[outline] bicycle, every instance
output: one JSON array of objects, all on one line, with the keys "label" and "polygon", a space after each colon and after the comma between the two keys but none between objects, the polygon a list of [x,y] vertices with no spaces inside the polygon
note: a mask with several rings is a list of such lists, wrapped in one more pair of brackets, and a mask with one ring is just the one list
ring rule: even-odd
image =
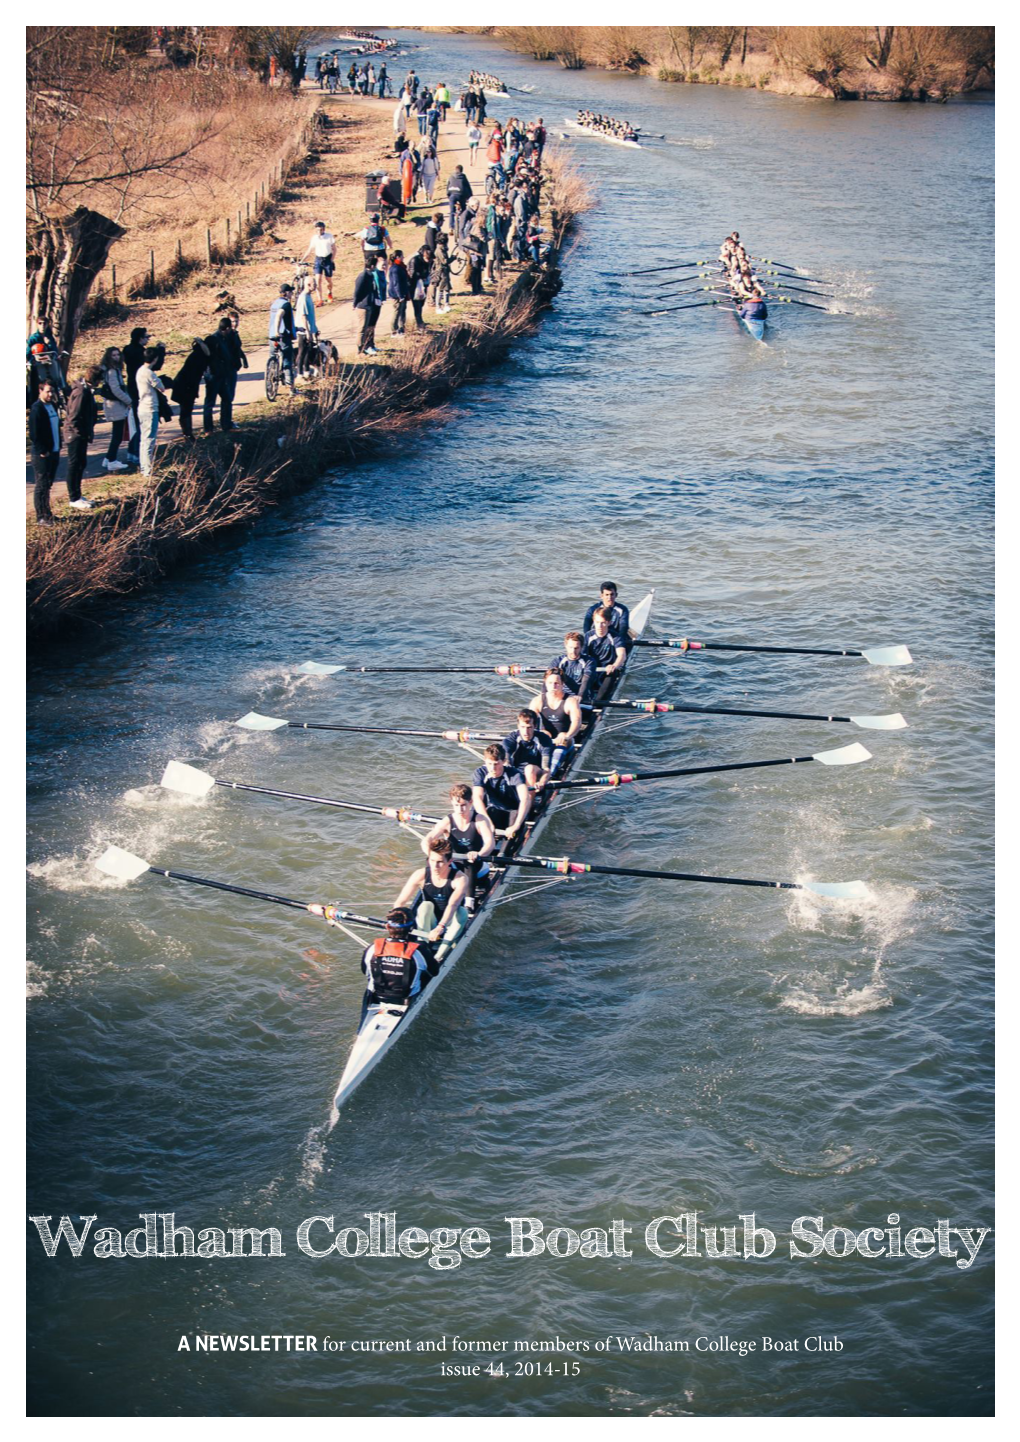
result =
[{"label": "bicycle", "polygon": [[279,392],[281,380],[290,385],[292,392],[296,390],[295,383],[293,352],[288,362],[279,338],[273,338],[271,352],[267,360],[265,370],[265,387],[267,399],[271,401],[275,400]]}]

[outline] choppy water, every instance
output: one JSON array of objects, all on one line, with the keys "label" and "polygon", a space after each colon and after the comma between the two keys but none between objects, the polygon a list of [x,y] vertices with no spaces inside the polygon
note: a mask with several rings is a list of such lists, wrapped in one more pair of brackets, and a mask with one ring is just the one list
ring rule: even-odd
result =
[{"label": "choppy water", "polygon": [[[305,1215],[396,1210],[401,1225],[480,1224],[502,1239],[510,1212],[581,1227],[692,1209],[723,1225],[750,1211],[779,1233],[804,1212],[849,1225],[991,1223],[991,366],[992,108],[837,105],[556,70],[456,37],[429,37],[417,68],[460,81],[473,64],[536,90],[512,107],[557,123],[584,102],[669,137],[637,154],[582,138],[572,148],[601,198],[584,225],[556,311],[503,369],[461,394],[451,421],[321,485],[236,544],[103,617],[102,629],[46,654],[30,677],[29,1211],[91,1213],[126,1230],[143,1210],[173,1210],[189,1225],[280,1225],[288,1257],[261,1262],[47,1262],[30,1231],[30,1399],[37,1412],[151,1413],[955,1413],[991,1411],[991,1242],[969,1272],[935,1261],[511,1261],[498,1254],[443,1274],[409,1261],[313,1261],[296,1253],[293,1229]],[[634,769],[809,753],[861,738],[875,760],[846,770],[785,768],[635,788],[559,813],[545,846],[591,860],[778,878],[866,879],[872,900],[829,907],[791,894],[607,880],[556,886],[502,911],[416,1028],[328,1133],[329,1102],[356,1022],[360,990],[355,947],[298,914],[146,878],[123,890],[98,881],[89,863],[110,840],[163,864],[296,896],[379,910],[415,863],[414,839],[388,823],[222,792],[198,803],[156,787],[166,759],[187,759],[230,779],[434,808],[465,766],[452,746],[304,733],[252,736],[230,726],[244,711],[409,726],[509,722],[522,695],[494,678],[296,680],[299,660],[544,660],[608,574],[631,602],[654,585],[659,632],[813,645],[908,642],[918,664],[895,672],[852,662],[739,656],[644,658],[626,692],[837,714],[903,710],[911,729],[884,735],[824,724],[693,718],[646,719],[601,741],[596,762]],[[376,1337],[833,1336],[846,1350],[813,1358],[666,1354],[584,1359],[577,1377],[443,1380],[434,1359],[178,1356],[179,1334],[199,1331]],[[632,291],[602,275],[716,239],[736,226],[760,250],[824,278],[839,316],[783,307],[766,349],[715,310],[644,319],[626,311]]]}]

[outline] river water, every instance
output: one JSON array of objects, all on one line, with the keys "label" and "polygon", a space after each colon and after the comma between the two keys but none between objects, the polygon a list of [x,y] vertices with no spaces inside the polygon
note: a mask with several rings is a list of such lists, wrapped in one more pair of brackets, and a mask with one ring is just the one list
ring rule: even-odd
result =
[{"label": "river water", "polygon": [[[29,1212],[86,1214],[127,1231],[144,1211],[175,1211],[179,1225],[280,1227],[287,1256],[265,1261],[47,1261],[30,1226],[30,1406],[51,1413],[947,1414],[992,1411],[992,1239],[966,1271],[944,1258],[790,1259],[790,1223],[804,1214],[847,1228],[992,1224],[991,653],[993,108],[834,104],[556,69],[445,35],[413,55],[426,77],[461,82],[472,65],[534,89],[513,105],[551,128],[585,103],[667,136],[634,153],[584,137],[568,144],[599,197],[583,224],[555,310],[506,365],[460,393],[450,419],[325,482],[159,589],[104,611],[101,626],[42,654],[30,675]],[[391,823],[220,790],[202,802],[169,795],[156,784],[170,757],[232,779],[433,811],[471,760],[447,743],[290,732],[256,736],[231,726],[243,712],[409,727],[509,724],[524,694],[494,677],[297,679],[298,662],[544,662],[608,576],[631,604],[654,586],[657,633],[812,646],[908,643],[916,664],[898,671],[821,658],[640,654],[625,694],[828,714],[904,712],[909,730],[867,733],[835,724],[673,716],[645,718],[600,740],[596,764],[634,769],[803,755],[861,739],[875,759],[849,769],[779,768],[627,788],[557,814],[543,848],[593,861],[769,878],[865,879],[869,901],[831,905],[794,893],[592,878],[555,885],[503,909],[406,1039],[329,1129],[330,1102],[357,1019],[361,988],[354,943],[295,912],[147,877],[125,887],[99,879],[89,863],[112,841],[163,865],[289,895],[380,911],[416,863],[415,839]],[[683,1338],[690,1353],[582,1354],[577,1375],[526,1376],[441,1377],[437,1355],[359,1352],[247,1357],[178,1353],[180,1335],[201,1333],[500,1340],[520,1339]],[[832,314],[782,306],[763,347],[720,310],[640,317],[642,282],[603,274],[707,253],[734,227],[759,251],[822,278]],[[484,1226],[493,1255],[440,1272],[417,1260],[302,1256],[293,1237],[301,1218],[323,1214],[355,1226],[372,1210],[396,1211],[399,1227]],[[751,1212],[780,1239],[768,1260],[655,1259],[641,1241],[648,1219],[695,1210],[718,1226]],[[506,1215],[580,1227],[632,1225],[632,1259],[508,1258]],[[760,1342],[749,1356],[694,1345],[723,1336]],[[761,1337],[800,1340],[797,1353],[761,1352]],[[812,1336],[840,1339],[843,1351],[804,1352]]]}]

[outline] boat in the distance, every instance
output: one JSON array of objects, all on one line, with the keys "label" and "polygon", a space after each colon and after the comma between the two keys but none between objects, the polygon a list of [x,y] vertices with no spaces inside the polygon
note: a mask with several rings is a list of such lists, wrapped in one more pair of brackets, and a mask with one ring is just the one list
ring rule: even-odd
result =
[{"label": "boat in the distance", "polygon": [[[493,867],[489,889],[463,931],[458,936],[438,973],[417,996],[405,1004],[375,1003],[367,1005],[334,1097],[334,1113],[338,1111],[422,1011],[477,937],[493,912],[495,904],[507,886],[508,871]],[[536,805],[524,831],[501,849],[499,855],[526,856],[554,814],[562,792],[556,790],[545,792]],[[580,769],[600,730],[605,711],[593,709],[582,727],[572,756],[566,761],[560,780]],[[646,628],[654,597],[654,591],[647,594],[630,612],[631,638],[638,639]],[[627,669],[627,665],[606,678],[595,699],[600,708],[617,693]]]}]

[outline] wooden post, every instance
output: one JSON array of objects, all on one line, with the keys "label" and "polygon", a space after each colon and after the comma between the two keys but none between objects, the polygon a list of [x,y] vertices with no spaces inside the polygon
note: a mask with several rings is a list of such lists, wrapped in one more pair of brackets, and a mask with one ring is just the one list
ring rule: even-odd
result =
[{"label": "wooden post", "polygon": [[242,226],[242,215],[239,207],[237,214],[237,228],[238,244],[240,245],[243,233]]},{"label": "wooden post", "polygon": [[114,263],[111,267],[111,293],[114,301],[116,303],[117,293],[116,266]]},{"label": "wooden post", "polygon": [[246,201],[246,220],[248,224],[250,224],[251,216],[251,203],[248,201]]},{"label": "wooden post", "polygon": [[150,265],[149,270],[150,288],[153,293],[155,292],[155,275],[154,250],[150,248]]},{"label": "wooden post", "polygon": [[211,229],[207,228],[206,234],[207,246],[207,261],[208,265],[212,266],[212,252]]},{"label": "wooden post", "polygon": [[176,244],[176,249],[178,264],[182,264],[183,260],[182,245],[180,238],[178,238]]},{"label": "wooden post", "polygon": [[228,253],[230,249],[230,221],[229,217],[225,219],[225,248]]}]

